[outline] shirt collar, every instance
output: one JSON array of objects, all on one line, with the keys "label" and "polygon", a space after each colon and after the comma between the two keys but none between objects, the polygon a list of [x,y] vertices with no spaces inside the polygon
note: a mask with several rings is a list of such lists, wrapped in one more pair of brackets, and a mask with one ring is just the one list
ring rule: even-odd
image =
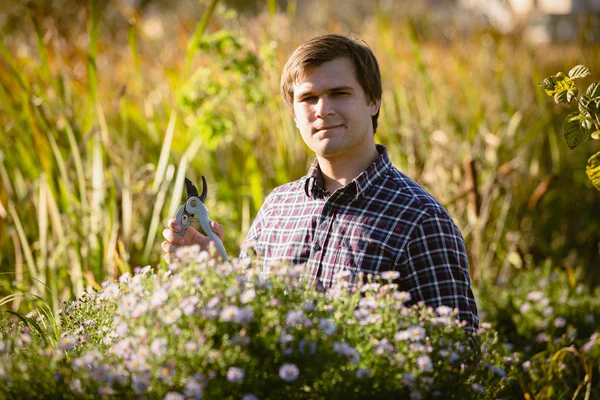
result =
[{"label": "shirt collar", "polygon": [[[383,145],[377,144],[376,146],[379,156],[374,162],[370,164],[368,168],[361,173],[349,184],[346,187],[353,185],[356,189],[354,199],[357,199],[364,195],[371,185],[387,172],[392,165],[387,150]],[[324,188],[324,182],[318,162],[316,158],[311,165],[305,178],[304,187],[305,193],[308,197],[315,198],[325,196],[327,193]]]}]

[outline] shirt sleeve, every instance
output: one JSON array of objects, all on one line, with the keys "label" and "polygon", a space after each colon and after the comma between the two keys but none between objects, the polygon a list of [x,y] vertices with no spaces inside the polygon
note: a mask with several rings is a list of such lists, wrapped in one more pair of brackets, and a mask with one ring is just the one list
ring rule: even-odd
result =
[{"label": "shirt sleeve", "polygon": [[413,231],[401,265],[401,285],[403,290],[411,293],[411,302],[415,303],[421,301],[434,308],[444,305],[458,310],[458,318],[466,323],[465,331],[471,333],[475,332],[479,326],[479,322],[476,303],[473,295],[469,273],[469,265],[463,238],[456,226],[449,216],[439,213],[424,217],[422,221]]}]

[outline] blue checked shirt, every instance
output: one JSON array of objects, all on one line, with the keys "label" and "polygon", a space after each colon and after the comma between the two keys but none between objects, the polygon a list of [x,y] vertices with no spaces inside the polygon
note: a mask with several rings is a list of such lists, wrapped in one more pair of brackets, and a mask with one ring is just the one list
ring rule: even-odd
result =
[{"label": "blue checked shirt", "polygon": [[384,146],[376,145],[380,156],[364,171],[350,183],[331,194],[325,190],[317,159],[312,165],[307,175],[298,180],[276,188],[266,199],[251,227],[242,248],[242,257],[247,256],[247,248],[251,247],[267,268],[270,263],[287,262],[306,265],[305,274],[311,283],[331,287],[334,274],[348,270],[348,278],[353,285],[360,270],[365,274],[380,274],[385,271],[397,271],[400,275],[397,281],[399,289],[410,293],[412,304],[421,301],[432,307],[443,305],[459,309],[459,319],[466,322],[466,330],[473,331],[478,327],[477,307],[472,293],[467,256],[462,235],[445,209],[419,185],[393,167]]}]

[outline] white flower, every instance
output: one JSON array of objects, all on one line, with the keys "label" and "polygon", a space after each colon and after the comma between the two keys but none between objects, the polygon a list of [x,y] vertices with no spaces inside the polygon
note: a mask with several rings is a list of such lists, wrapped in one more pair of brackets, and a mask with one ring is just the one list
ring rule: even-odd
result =
[{"label": "white flower", "polygon": [[199,346],[198,343],[191,341],[187,341],[184,346],[187,353],[193,353],[198,351],[199,350]]},{"label": "white flower", "polygon": [[164,304],[168,298],[168,294],[166,290],[163,288],[157,288],[153,293],[150,302],[153,308],[156,308]]},{"label": "white flower", "polygon": [[319,327],[323,332],[326,336],[332,336],[337,330],[336,326],[334,321],[330,319],[325,319],[321,318],[319,322]]},{"label": "white flower", "polygon": [[131,274],[128,272],[126,272],[122,275],[121,275],[119,279],[120,283],[128,283],[131,279]]},{"label": "white flower", "polygon": [[409,339],[410,337],[410,332],[407,330],[401,330],[403,331],[399,331],[394,334],[394,339],[396,342],[405,341]]},{"label": "white flower", "polygon": [[163,398],[163,400],[185,400],[185,396],[177,392],[168,392]]},{"label": "white flower", "polygon": [[360,307],[361,308],[356,309],[354,312],[355,317],[359,320],[364,320],[370,315],[370,311],[368,309]]},{"label": "white flower", "polygon": [[417,365],[419,369],[426,372],[430,372],[433,368],[432,359],[428,356],[425,355],[423,356],[418,357],[417,361]]},{"label": "white flower", "polygon": [[536,291],[529,293],[526,298],[528,299],[527,300],[534,302],[540,301],[543,297],[543,293],[540,291]]},{"label": "white flower", "polygon": [[77,343],[76,339],[69,335],[66,335],[60,339],[59,346],[60,349],[64,351],[72,350],[76,345]]},{"label": "white flower", "polygon": [[453,311],[454,310],[450,307],[442,305],[442,306],[437,307],[436,310],[437,314],[442,317],[447,317],[452,315]]},{"label": "white flower", "polygon": [[228,381],[234,383],[239,383],[243,382],[244,378],[244,371],[239,368],[235,367],[230,367],[227,372],[226,376]]},{"label": "white flower", "polygon": [[183,312],[183,314],[187,316],[191,316],[193,313],[196,305],[199,301],[199,298],[196,296],[191,296],[183,299],[180,304],[180,307]]},{"label": "white flower", "polygon": [[402,304],[407,302],[411,300],[411,296],[410,293],[401,291],[394,291],[392,295],[394,299],[401,302]]},{"label": "white flower", "polygon": [[371,373],[371,370],[366,368],[358,368],[356,372],[356,377],[359,379],[365,379],[369,377]]},{"label": "white flower", "polygon": [[167,346],[167,340],[163,338],[157,338],[153,340],[153,341],[150,348],[152,352],[153,353],[157,356],[159,357],[163,355],[166,350]]},{"label": "white flower", "polygon": [[175,309],[170,310],[165,314],[163,315],[162,320],[167,324],[171,324],[179,320],[182,314],[181,310],[179,308],[175,308]]},{"label": "white flower", "polygon": [[241,303],[245,304],[250,302],[255,299],[256,295],[256,291],[253,289],[248,289],[241,294],[240,299]]},{"label": "white flower", "polygon": [[230,274],[233,270],[232,264],[228,262],[225,262],[220,264],[216,267],[216,271],[218,275],[226,276]]},{"label": "white flower", "polygon": [[398,279],[400,277],[400,273],[397,271],[386,271],[381,274],[381,278],[384,280],[391,281]]},{"label": "white flower", "polygon": [[299,370],[297,366],[293,364],[289,363],[287,363],[282,365],[279,371],[279,375],[284,381],[288,382],[292,382],[296,380],[299,374]]},{"label": "white flower", "polygon": [[410,336],[409,336],[412,341],[419,341],[425,339],[426,335],[426,330],[422,327],[417,325],[413,325],[408,329]]},{"label": "white flower", "polygon": [[554,320],[554,325],[556,328],[560,328],[564,327],[566,323],[566,319],[561,317],[559,317]]},{"label": "white flower", "polygon": [[222,311],[220,315],[221,320],[225,322],[229,322],[234,320],[238,318],[239,310],[237,307],[233,306],[226,306]]},{"label": "white flower", "polygon": [[119,289],[118,285],[114,283],[111,283],[107,284],[99,295],[99,298],[104,300],[105,299],[112,299],[117,298],[120,292]]}]

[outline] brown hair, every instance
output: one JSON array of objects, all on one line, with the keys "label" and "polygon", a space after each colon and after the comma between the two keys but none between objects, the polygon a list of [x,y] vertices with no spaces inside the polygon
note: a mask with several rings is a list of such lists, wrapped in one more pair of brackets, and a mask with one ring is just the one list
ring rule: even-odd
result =
[{"label": "brown hair", "polygon": [[[281,93],[286,104],[293,110],[293,85],[298,82],[307,68],[316,67],[338,58],[346,57],[350,59],[354,67],[356,78],[364,91],[370,105],[382,98],[382,90],[381,77],[378,63],[371,49],[363,42],[337,34],[329,34],[316,37],[302,44],[289,56],[284,67],[281,78]],[[379,111],[372,118],[373,130],[376,131]]]}]

